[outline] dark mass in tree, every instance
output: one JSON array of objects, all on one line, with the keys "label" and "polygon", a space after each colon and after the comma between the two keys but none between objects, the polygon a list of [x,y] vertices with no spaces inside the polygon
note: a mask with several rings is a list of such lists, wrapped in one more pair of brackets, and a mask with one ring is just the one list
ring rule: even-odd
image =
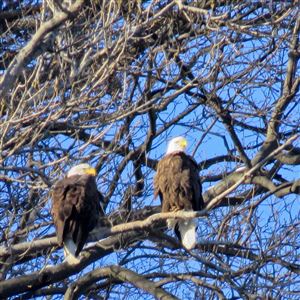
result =
[{"label": "dark mass in tree", "polygon": [[95,179],[96,174],[96,170],[87,164],[80,164],[70,169],[65,178],[58,181],[55,185],[52,192],[52,213],[59,245],[64,246],[65,255],[69,262],[77,261],[76,257],[78,256],[84,245],[88,237],[89,232],[93,230],[97,223],[99,218],[103,216],[103,212],[100,203],[103,199],[102,194],[98,191]]}]

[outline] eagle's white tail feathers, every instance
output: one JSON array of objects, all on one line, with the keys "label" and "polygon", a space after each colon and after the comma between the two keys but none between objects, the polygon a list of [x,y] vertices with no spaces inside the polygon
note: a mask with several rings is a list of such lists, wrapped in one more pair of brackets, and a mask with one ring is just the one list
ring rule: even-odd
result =
[{"label": "eagle's white tail feathers", "polygon": [[76,264],[80,262],[80,261],[79,257],[76,257],[75,254],[77,247],[76,245],[71,238],[66,238],[64,241],[64,253],[65,257],[69,264]]},{"label": "eagle's white tail feathers", "polygon": [[181,237],[182,244],[189,250],[194,248],[196,244],[197,236],[196,231],[197,225],[197,221],[194,219],[190,220],[178,221],[178,229],[180,233]]}]

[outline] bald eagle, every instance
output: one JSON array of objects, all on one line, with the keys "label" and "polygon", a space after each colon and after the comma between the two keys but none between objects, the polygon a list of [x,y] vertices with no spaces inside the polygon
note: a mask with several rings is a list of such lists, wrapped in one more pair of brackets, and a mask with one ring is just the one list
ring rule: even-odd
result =
[{"label": "bald eagle", "polygon": [[[154,178],[154,195],[156,198],[159,194],[162,204],[162,212],[174,212],[182,210],[187,211],[200,211],[204,206],[202,195],[202,188],[199,176],[199,169],[197,164],[192,157],[186,154],[185,150],[187,146],[187,142],[185,138],[181,137],[176,137],[169,142],[166,154],[158,163],[157,168],[157,172]],[[168,228],[174,230],[177,237],[187,249],[191,249],[195,247],[196,241],[196,220],[177,220],[171,219],[167,221]]]},{"label": "bald eagle", "polygon": [[65,178],[58,181],[54,186],[52,193],[52,209],[51,211],[56,229],[57,240],[59,245],[64,247],[64,252],[67,260],[71,263],[77,262],[79,261],[78,256],[84,245],[88,237],[89,232],[93,230],[97,223],[99,217],[104,215],[100,202],[103,201],[103,197],[97,188],[95,177],[96,175],[96,170],[87,164],[80,164],[70,169]]}]

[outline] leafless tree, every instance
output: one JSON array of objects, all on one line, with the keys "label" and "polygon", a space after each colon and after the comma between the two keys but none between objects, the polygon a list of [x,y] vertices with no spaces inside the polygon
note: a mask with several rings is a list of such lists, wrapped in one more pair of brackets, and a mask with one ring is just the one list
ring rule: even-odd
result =
[{"label": "leafless tree", "polygon": [[[50,298],[132,299],[299,299],[300,266],[299,261],[300,249],[299,196],[300,192],[299,101],[299,48],[300,8],[299,1],[169,0],[33,1],[1,1],[0,24],[1,31],[0,66],[0,218],[0,298],[19,297],[17,299]],[[98,169],[98,187],[105,196],[106,226],[92,232],[79,264],[71,265],[63,261],[63,251],[57,246],[50,210],[50,191],[53,184],[73,165],[80,162],[89,162]],[[167,139],[178,135],[185,135],[190,142],[189,151],[200,165],[206,209],[195,213],[160,214],[160,202],[153,197],[152,181],[158,159],[164,154]],[[197,248],[187,252],[165,227],[166,217],[189,218],[199,216]]]}]

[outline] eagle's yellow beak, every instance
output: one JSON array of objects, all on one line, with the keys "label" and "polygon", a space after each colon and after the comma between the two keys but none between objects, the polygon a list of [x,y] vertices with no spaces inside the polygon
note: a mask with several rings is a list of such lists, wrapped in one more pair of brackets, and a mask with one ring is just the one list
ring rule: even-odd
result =
[{"label": "eagle's yellow beak", "polygon": [[85,171],[86,174],[89,175],[96,176],[97,174],[96,169],[94,168],[87,168]]},{"label": "eagle's yellow beak", "polygon": [[180,139],[180,146],[185,149],[187,146],[187,140],[186,139],[182,139],[181,141]]}]

